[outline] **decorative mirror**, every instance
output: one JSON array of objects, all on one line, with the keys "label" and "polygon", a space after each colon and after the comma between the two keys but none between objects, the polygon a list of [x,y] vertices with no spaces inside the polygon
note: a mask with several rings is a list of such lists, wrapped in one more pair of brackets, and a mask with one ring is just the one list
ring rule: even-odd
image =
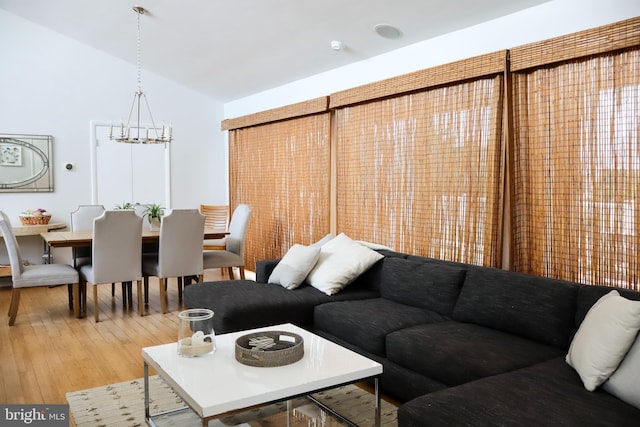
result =
[{"label": "decorative mirror", "polygon": [[0,192],[53,192],[53,177],[51,169],[52,136],[46,135],[22,135],[0,134]]}]

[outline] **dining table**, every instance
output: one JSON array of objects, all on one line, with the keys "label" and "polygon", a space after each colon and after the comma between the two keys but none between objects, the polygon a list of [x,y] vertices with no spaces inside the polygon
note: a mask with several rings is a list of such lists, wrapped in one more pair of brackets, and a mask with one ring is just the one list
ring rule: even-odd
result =
[{"label": "dining table", "polygon": [[[72,248],[91,246],[93,238],[93,231],[49,231],[40,233],[47,247],[48,259],[51,259],[51,248],[63,248],[67,247]],[[230,234],[227,230],[214,229],[205,227],[203,235],[203,239],[221,239]],[[160,231],[154,231],[143,228],[142,235],[142,244],[158,242],[160,235]],[[80,308],[80,290],[77,283],[73,288],[74,313],[77,318],[82,317],[82,311]]]}]

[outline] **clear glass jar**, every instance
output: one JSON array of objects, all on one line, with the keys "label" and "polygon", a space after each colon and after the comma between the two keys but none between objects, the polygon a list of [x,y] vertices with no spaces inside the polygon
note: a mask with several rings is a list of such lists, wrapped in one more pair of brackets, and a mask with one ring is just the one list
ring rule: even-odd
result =
[{"label": "clear glass jar", "polygon": [[207,309],[190,309],[179,312],[179,330],[177,351],[181,356],[190,357],[202,356],[213,353],[216,349],[215,340],[215,334],[213,324],[214,311]]}]

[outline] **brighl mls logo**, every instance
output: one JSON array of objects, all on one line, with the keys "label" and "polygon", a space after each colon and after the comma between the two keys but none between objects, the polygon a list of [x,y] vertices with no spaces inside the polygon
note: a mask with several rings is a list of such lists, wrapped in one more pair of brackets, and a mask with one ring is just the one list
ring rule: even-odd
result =
[{"label": "brighl mls logo", "polygon": [[43,427],[57,427],[68,426],[68,417],[69,409],[68,405],[0,405],[0,425],[9,427],[12,426],[26,426],[24,425]]}]

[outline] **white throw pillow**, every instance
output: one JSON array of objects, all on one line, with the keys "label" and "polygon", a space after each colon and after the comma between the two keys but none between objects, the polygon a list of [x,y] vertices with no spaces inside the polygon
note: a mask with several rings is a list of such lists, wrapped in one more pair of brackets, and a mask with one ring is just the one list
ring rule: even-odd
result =
[{"label": "white throw pillow", "polygon": [[287,289],[295,289],[301,284],[316,264],[320,254],[321,247],[306,246],[294,244],[276,266],[270,276],[268,282],[274,284],[279,284]]},{"label": "white throw pillow", "polygon": [[325,244],[332,240],[334,238],[333,234],[329,233],[316,242],[310,245],[311,246],[317,247],[321,247]]},{"label": "white throw pillow", "polygon": [[638,335],[634,343],[617,369],[609,379],[603,385],[603,389],[627,403],[640,409],[640,335]]},{"label": "white throw pillow", "polygon": [[384,256],[382,254],[370,249],[365,246],[354,241],[342,233],[325,244],[321,248],[320,257],[316,265],[307,277],[307,281],[314,287],[329,295],[333,295],[341,290],[363,273]]},{"label": "white throw pillow", "polygon": [[618,366],[631,346],[640,328],[640,301],[632,301],[620,296],[617,290],[613,290],[602,297],[591,307],[573,339],[566,357],[566,362],[576,370],[583,382],[586,389],[592,391],[608,379]]}]

